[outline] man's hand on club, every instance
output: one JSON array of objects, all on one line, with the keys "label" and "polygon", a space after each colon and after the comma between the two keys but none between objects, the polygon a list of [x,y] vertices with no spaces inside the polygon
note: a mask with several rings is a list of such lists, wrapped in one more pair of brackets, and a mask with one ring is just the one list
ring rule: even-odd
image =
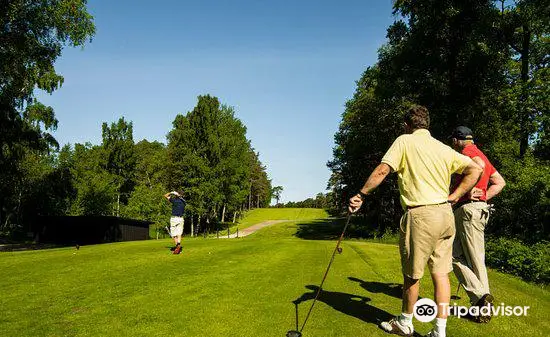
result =
[{"label": "man's hand on club", "polygon": [[354,196],[349,200],[349,205],[348,209],[350,213],[354,213],[358,211],[362,205],[363,201],[360,194],[358,194]]}]

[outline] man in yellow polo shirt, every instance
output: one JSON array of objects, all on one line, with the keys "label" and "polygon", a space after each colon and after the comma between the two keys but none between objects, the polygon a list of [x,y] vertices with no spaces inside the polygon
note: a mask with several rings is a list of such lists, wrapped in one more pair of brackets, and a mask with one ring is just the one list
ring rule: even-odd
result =
[{"label": "man in yellow polo shirt", "polygon": [[[384,156],[381,163],[374,170],[359,193],[350,199],[349,212],[356,212],[361,206],[364,198],[383,181],[390,172],[397,172],[401,203],[405,212],[400,221],[400,242],[399,247],[404,278],[402,314],[387,322],[382,322],[381,327],[386,332],[403,336],[412,336],[414,332],[412,321],[414,305],[418,299],[419,289],[419,280],[424,274],[425,264],[429,266],[435,290],[435,299],[438,309],[435,327],[427,336],[434,337],[446,337],[447,307],[450,301],[450,284],[448,275],[452,270],[452,248],[455,231],[455,222],[451,205],[474,186],[482,173],[482,169],[468,157],[457,152],[448,146],[431,137],[429,129],[429,114],[426,108],[421,106],[414,106],[406,112],[404,120],[405,134],[397,138]],[[463,180],[453,193],[449,195],[450,180],[453,173],[463,174]]]}]

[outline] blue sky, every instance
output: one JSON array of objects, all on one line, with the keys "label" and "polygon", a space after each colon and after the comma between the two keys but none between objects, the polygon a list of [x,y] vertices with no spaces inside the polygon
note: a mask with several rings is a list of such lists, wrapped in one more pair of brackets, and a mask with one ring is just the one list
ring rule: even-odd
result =
[{"label": "blue sky", "polygon": [[284,186],[282,201],[299,201],[325,191],[330,172],[325,163],[332,158],[333,137],[338,128],[345,102],[354,94],[355,82],[366,68],[376,62],[378,49],[385,41],[386,29],[393,21],[391,0],[367,1],[263,1],[233,0],[175,1],[171,0],[141,1],[118,0],[114,1],[89,1],[89,11],[94,15],[97,32],[92,42],[83,49],[65,49],[55,68],[66,78],[63,87],[51,95],[40,94],[39,99],[55,108],[59,124],[55,136],[61,144],[90,142],[98,145],[101,141],[101,123],[115,121],[122,116],[134,123],[134,141],[146,140],[165,142],[176,114],[192,111],[200,94],[210,94],[218,97],[222,102],[235,108],[236,114],[247,126],[247,135],[265,165],[274,185]]}]

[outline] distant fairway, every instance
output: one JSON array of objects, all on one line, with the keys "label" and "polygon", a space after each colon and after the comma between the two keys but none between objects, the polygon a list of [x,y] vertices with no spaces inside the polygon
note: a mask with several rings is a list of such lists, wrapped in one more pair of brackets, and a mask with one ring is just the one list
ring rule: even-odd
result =
[{"label": "distant fairway", "polygon": [[[199,336],[266,336],[283,337],[287,330],[294,328],[294,308],[292,301],[300,297],[306,301],[300,304],[300,322],[303,320],[335,245],[335,241],[302,239],[293,235],[298,231],[311,234],[313,228],[330,225],[325,212],[318,210],[267,209],[252,211],[239,228],[268,220],[292,219],[266,228],[245,238],[224,240],[184,237],[184,250],[180,256],[171,255],[168,249],[172,243],[168,239],[85,246],[78,251],[72,248],[22,252],[0,253],[0,336]],[[355,241],[343,242],[343,254],[337,256],[325,285],[325,289],[304,332],[304,337],[343,336],[388,336],[377,327],[378,321],[400,312],[400,286],[401,280],[397,247],[393,245]],[[496,317],[487,325],[480,325],[450,317],[447,336],[548,336],[550,329],[550,292],[507,275],[490,270],[491,287],[498,303],[531,307],[528,317]],[[433,287],[426,274],[422,282],[421,296],[432,298]],[[432,326],[415,321],[415,329],[424,335]],[[456,289],[456,281],[453,276],[453,293]],[[463,290],[461,303],[466,303]]]}]

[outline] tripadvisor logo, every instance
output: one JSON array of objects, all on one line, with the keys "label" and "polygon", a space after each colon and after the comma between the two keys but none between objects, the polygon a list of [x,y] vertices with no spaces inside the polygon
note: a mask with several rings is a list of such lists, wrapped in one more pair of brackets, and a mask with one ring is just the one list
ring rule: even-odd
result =
[{"label": "tripadvisor logo", "polygon": [[476,306],[467,307],[463,306],[458,306],[455,302],[454,305],[450,306],[447,304],[442,304],[446,311],[449,316],[452,313],[459,318],[470,316],[511,316],[527,316],[530,306],[508,306],[503,303],[497,306],[493,305],[480,307]]},{"label": "tripadvisor logo", "polygon": [[[453,315],[459,318],[470,316],[527,316],[530,308],[529,306],[507,306],[503,303],[497,306],[487,306],[481,307],[473,306],[469,307],[463,306],[458,306],[455,302],[453,306],[451,306],[447,303],[442,303],[441,305],[442,309],[446,311],[447,316]],[[437,304],[433,300],[426,298],[422,298],[415,303],[413,311],[414,316],[418,321],[426,323],[434,320],[438,312]]]},{"label": "tripadvisor logo", "polygon": [[426,298],[422,298],[415,303],[413,311],[414,316],[418,321],[426,323],[434,320],[437,314],[437,304],[433,300]]}]

